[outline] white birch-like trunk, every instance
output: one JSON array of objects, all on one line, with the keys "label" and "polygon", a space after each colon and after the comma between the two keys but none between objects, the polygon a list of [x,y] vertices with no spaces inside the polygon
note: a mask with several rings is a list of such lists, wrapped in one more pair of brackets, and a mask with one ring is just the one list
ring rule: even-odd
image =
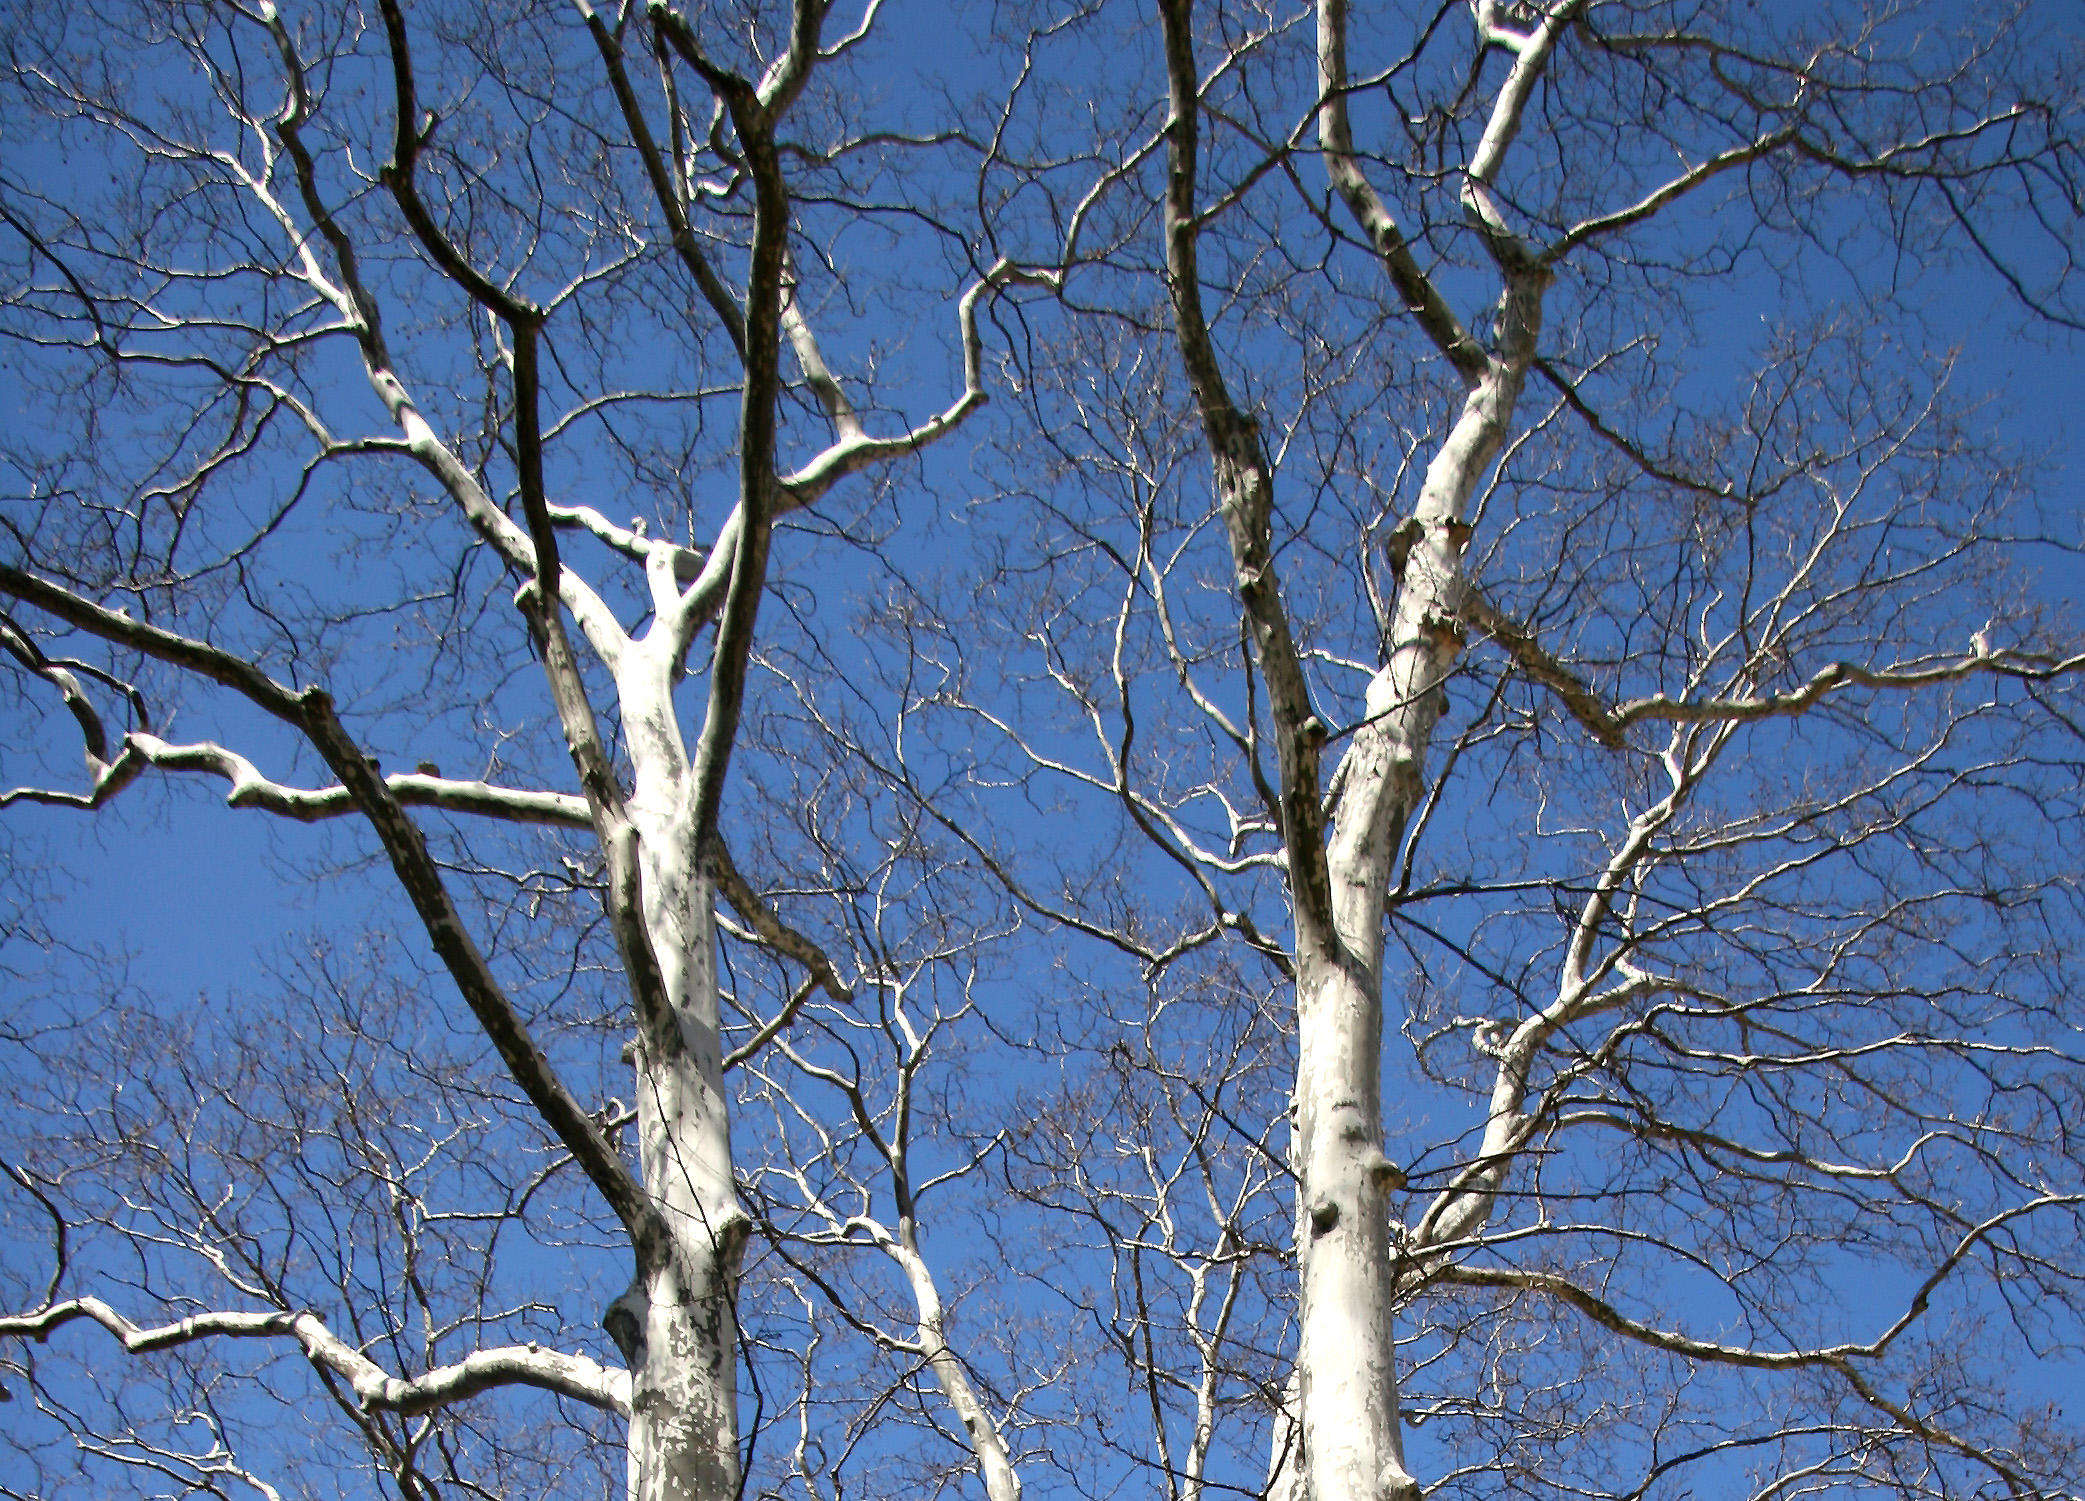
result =
[{"label": "white birch-like trunk", "polygon": [[688,759],[672,712],[670,664],[646,642],[619,675],[626,732],[636,774],[628,812],[637,831],[644,920],[673,1012],[674,1030],[664,1038],[640,1032],[633,1048],[641,1181],[667,1226],[667,1245],[638,1248],[638,1275],[604,1320],[629,1364],[632,1382],[628,1450],[628,1494],[632,1501],[734,1501],[739,1483],[735,1310],[738,1273],[749,1223],[735,1192],[723,1069],[713,888],[692,832]]},{"label": "white birch-like trunk", "polygon": [[687,1047],[676,1057],[657,1058],[642,1040],[634,1050],[640,1158],[644,1185],[669,1225],[669,1245],[640,1255],[639,1278],[616,1304],[611,1329],[622,1343],[633,1379],[628,1460],[630,1501],[730,1501],[738,1489],[735,1296],[739,1264],[748,1225],[735,1195],[716,1021],[717,998],[710,883],[684,871],[652,931],[662,959],[672,952],[662,940],[670,933],[681,938],[675,998]]},{"label": "white birch-like trunk", "polygon": [[1469,503],[1503,445],[1539,336],[1547,274],[1514,239],[1491,199],[1491,184],[1561,26],[1577,7],[1567,2],[1514,44],[1516,58],[1464,181],[1464,205],[1491,247],[1505,281],[1490,354],[1471,339],[1412,254],[1388,205],[1375,193],[1354,153],[1348,119],[1345,0],[1319,0],[1320,134],[1329,181],[1354,216],[1417,325],[1468,384],[1463,408],[1427,472],[1417,506],[1391,539],[1397,586],[1383,661],[1366,694],[1365,715],[1338,773],[1339,801],[1326,854],[1328,896],[1295,890],[1299,1059],[1292,1152],[1298,1177],[1299,1351],[1291,1414],[1279,1425],[1269,1493],[1303,1501],[1417,1501],[1421,1490],[1404,1463],[1394,1366],[1396,1269],[1392,1256],[1389,1195],[1402,1179],[1382,1151],[1382,909],[1408,821],[1423,795],[1425,754],[1444,704],[1444,683],[1462,646],[1465,586],[1462,558],[1471,534]]},{"label": "white birch-like trunk", "polygon": [[[1383,659],[1339,775],[1340,802],[1327,839],[1319,760],[1327,739],[1282,598],[1274,551],[1273,465],[1252,418],[1233,402],[1201,303],[1196,192],[1200,87],[1194,56],[1192,0],[1160,0],[1170,97],[1165,213],[1167,277],[1180,356],[1200,410],[1241,603],[1264,679],[1280,771],[1280,809],[1295,936],[1298,1060],[1290,1151],[1296,1175],[1299,1346],[1291,1416],[1278,1424],[1269,1493],[1286,1501],[1418,1501],[1420,1488],[1404,1462],[1395,1367],[1395,1294],[1388,1200],[1400,1176],[1384,1155],[1381,1064],[1383,908],[1393,862],[1422,789],[1425,753],[1443,702],[1442,685],[1461,647],[1462,555],[1471,534],[1466,512],[1480,480],[1500,451],[1538,339],[1545,272],[1521,258],[1508,272],[1489,355],[1468,340],[1402,248],[1386,215],[1370,230],[1419,319],[1468,383],[1463,409],[1428,471],[1416,510],[1393,537],[1399,586]],[[1519,92],[1488,134],[1482,187],[1541,62],[1524,56],[1513,76]],[[1343,6],[1323,12],[1322,66],[1332,87],[1343,81]],[[1331,159],[1343,156],[1343,109],[1328,102]],[[1371,209],[1366,186],[1350,173],[1343,190]]]},{"label": "white birch-like trunk", "polygon": [[1407,822],[1423,793],[1425,752],[1444,703],[1444,682],[1461,648],[1462,556],[1469,537],[1467,506],[1504,440],[1539,327],[1539,287],[1510,298],[1501,322],[1503,353],[1470,393],[1447,441],[1431,463],[1415,512],[1400,530],[1400,581],[1384,662],[1366,693],[1365,719],[1341,765],[1339,803],[1328,851],[1333,931],[1322,933],[1303,908],[1297,912],[1298,1067],[1292,1149],[1298,1183],[1300,1457],[1310,1501],[1417,1501],[1421,1491],[1404,1462],[1395,1370],[1395,1278],[1389,1197],[1403,1180],[1383,1152],[1382,1001],[1383,903]]}]

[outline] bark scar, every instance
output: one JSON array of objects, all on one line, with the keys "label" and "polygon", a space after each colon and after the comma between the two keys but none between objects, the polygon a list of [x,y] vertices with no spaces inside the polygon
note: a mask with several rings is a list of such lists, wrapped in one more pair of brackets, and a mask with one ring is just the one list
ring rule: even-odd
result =
[{"label": "bark scar", "polygon": [[1423,525],[1415,516],[1407,519],[1390,532],[1385,539],[1384,546],[1393,576],[1401,582],[1411,550],[1423,534]]},{"label": "bark scar", "polygon": [[634,1283],[610,1303],[601,1318],[601,1326],[619,1348],[632,1372],[638,1368],[644,1343],[644,1332],[649,1310],[649,1298],[640,1283]]}]

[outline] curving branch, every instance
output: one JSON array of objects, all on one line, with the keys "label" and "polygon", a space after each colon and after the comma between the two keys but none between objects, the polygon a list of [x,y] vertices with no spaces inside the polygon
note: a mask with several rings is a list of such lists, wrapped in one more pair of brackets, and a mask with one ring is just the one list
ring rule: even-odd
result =
[{"label": "curving branch", "polygon": [[[617,30],[612,30],[588,0],[574,0],[608,72],[611,87],[657,204],[666,219],[673,249],[715,315],[742,361],[746,357],[745,310],[709,262],[675,183],[673,170],[652,133],[626,67]],[[677,108],[677,101],[669,100],[669,108]]]},{"label": "curving branch", "polygon": [[[1031,285],[1061,290],[1062,274],[1018,265],[1003,258],[962,294],[957,309],[965,388],[947,408],[900,436],[876,437],[862,428],[840,384],[827,367],[790,285],[777,319],[836,430],[836,440],[793,472],[776,480],[772,511],[776,518],[814,503],[842,479],[884,462],[920,451],[947,435],[990,399],[983,380],[981,338],[977,326],[977,309],[984,296],[1011,285]],[[661,608],[668,619],[677,656],[684,655],[696,632],[723,610],[747,521],[743,502],[728,515],[698,572],[673,604]],[[676,578],[684,564],[676,559]]]},{"label": "curving branch", "polygon": [[1319,0],[1317,40],[1318,80],[1321,102],[1318,113],[1319,136],[1329,180],[1378,255],[1411,316],[1468,385],[1473,387],[1485,375],[1489,360],[1478,342],[1469,334],[1431,278],[1421,269],[1391,208],[1368,179],[1355,152],[1348,112],[1347,0]]},{"label": "curving branch", "polygon": [[760,943],[806,968],[813,984],[837,1002],[846,1005],[854,999],[853,990],[840,977],[829,955],[818,944],[785,923],[767,900],[755,891],[738,869],[721,837],[713,837],[708,847],[708,865],[720,891]]},{"label": "curving branch", "polygon": [[211,1312],[191,1315],[169,1324],[147,1327],[134,1323],[99,1298],[85,1297],[54,1304],[35,1313],[0,1317],[0,1337],[47,1341],[55,1331],[77,1321],[92,1322],[116,1338],[128,1353],[143,1354],[209,1339],[294,1339],[314,1366],[348,1384],[362,1410],[411,1416],[446,1407],[498,1388],[530,1386],[626,1417],[630,1412],[629,1373],[602,1365],[588,1357],[547,1350],[533,1343],[475,1351],[461,1360],[409,1378],[389,1374],[309,1311]]},{"label": "curving branch", "polygon": [[88,769],[98,778],[105,773],[109,759],[109,741],[102,719],[80,681],[82,676],[98,680],[123,692],[143,720],[143,701],[135,688],[84,662],[49,657],[31,635],[5,614],[0,614],[0,645],[30,673],[55,687],[81,732]]},{"label": "curving branch", "polygon": [[1698,189],[1729,170],[1751,164],[1795,140],[1799,129],[1791,124],[1745,144],[1715,154],[1665,182],[1632,204],[1579,222],[1541,252],[1538,258],[1543,264],[1554,264],[1582,243],[1645,221],[1674,201]]},{"label": "curving branch", "polygon": [[910,1215],[901,1220],[897,1234],[867,1216],[857,1216],[847,1221],[845,1231],[862,1234],[899,1268],[913,1297],[915,1330],[912,1348],[925,1360],[962,1428],[985,1485],[989,1501],[1019,1501],[1022,1487],[1007,1446],[959,1356],[949,1342],[944,1304],[933,1270],[919,1250],[916,1230]]},{"label": "curving branch", "polygon": [[[802,88],[816,60],[824,7],[815,0],[796,0],[788,44],[757,87],[710,60],[692,28],[662,0],[653,0],[648,9],[655,33],[717,94],[731,122],[753,190],[753,226],[747,261],[738,457],[739,496],[725,530],[736,532],[728,548],[721,537],[711,559],[725,569],[705,716],[691,762],[690,825],[698,844],[715,829],[739,723],[753,634],[766,582],[771,531],[779,500],[775,460],[781,387],[779,347],[783,319],[791,200],[774,134],[780,117]],[[683,605],[673,633],[682,642],[692,634],[692,611]]]},{"label": "curving branch", "polygon": [[1904,1404],[1881,1395],[1862,1366],[1877,1361],[1928,1311],[1931,1297],[1978,1246],[2002,1228],[2039,1210],[2085,1204],[2085,1195],[2045,1193],[1994,1214],[1968,1229],[1950,1252],[1916,1288],[1903,1313],[1871,1341],[1840,1343],[1811,1349],[1765,1350],[1697,1337],[1656,1326],[1624,1312],[1609,1299],[1562,1274],[1545,1270],[1445,1265],[1434,1274],[1438,1281],[1453,1286],[1528,1292],[1560,1301],[1606,1330],[1646,1347],[1703,1363],[1766,1371],[1823,1368],[1837,1373],[1864,1400],[1889,1415],[1908,1430],[1994,1468],[2025,1495],[2031,1492],[2021,1475],[1987,1449],[1919,1417]]},{"label": "curving branch", "polygon": [[1578,674],[1544,648],[1530,629],[1498,609],[1474,584],[1466,584],[1458,612],[1467,623],[1497,643],[1527,678],[1552,691],[1577,721],[1605,747],[1618,750],[1626,745],[1625,728],[1616,718],[1611,707]]},{"label": "curving branch", "polygon": [[1849,687],[1906,692],[1985,675],[2028,683],[2047,682],[2085,670],[2085,653],[2054,659],[1973,642],[1969,655],[1922,660],[1881,668],[1837,660],[1817,670],[1797,688],[1775,693],[1688,698],[1658,693],[1616,702],[1604,697],[1569,666],[1544,648],[1531,629],[1504,613],[1474,586],[1465,586],[1458,610],[1464,621],[1493,639],[1529,679],[1551,690],[1574,719],[1604,747],[1621,749],[1629,729],[1638,723],[1713,724],[1798,716]]},{"label": "curving branch", "polygon": [[1888,690],[1911,690],[1986,675],[2031,683],[2045,682],[2085,670],[2085,652],[2054,660],[2006,649],[1990,649],[1973,640],[1970,655],[1878,669],[1843,661],[1833,662],[1817,671],[1798,688],[1784,692],[1701,699],[1676,699],[1661,693],[1622,702],[1612,710],[1613,721],[1623,728],[1645,721],[1690,724],[1751,720],[1802,714],[1829,696],[1849,686]]},{"label": "curving branch", "polygon": [[1520,131],[1527,106],[1565,28],[1585,10],[1590,0],[1561,0],[1526,33],[1509,32],[1486,19],[1486,11],[1495,14],[1495,6],[1482,6],[1478,19],[1483,42],[1505,47],[1515,59],[1499,92],[1484,131],[1464,173],[1461,196],[1464,207],[1501,269],[1513,276],[1541,268],[1523,240],[1510,225],[1496,194],[1497,178],[1506,155]]},{"label": "curving branch", "polygon": [[[103,805],[145,769],[213,775],[229,783],[226,805],[241,809],[256,809],[303,822],[316,822],[360,813],[353,795],[343,784],[309,790],[268,779],[248,757],[214,742],[173,743],[136,730],[125,736],[117,753],[86,794],[44,793],[32,788],[0,793],[0,807],[12,800],[60,803],[92,809]],[[425,807],[505,821],[591,831],[593,825],[584,799],[570,794],[498,786],[482,780],[447,778],[434,771],[385,775],[383,783],[401,807]]]},{"label": "curving branch", "polygon": [[964,384],[962,392],[947,408],[901,435],[879,438],[865,432],[817,354],[799,312],[792,312],[790,333],[810,382],[825,404],[840,436],[810,461],[779,480],[783,509],[795,509],[813,502],[839,480],[878,463],[920,451],[947,434],[990,398],[983,381],[981,341],[977,326],[977,308],[983,297],[1010,285],[1060,286],[1060,274],[1018,266],[1003,257],[963,293],[957,307]]},{"label": "curving branch", "polygon": [[[302,134],[316,110],[295,40],[279,13],[270,5],[258,17],[274,41],[290,98],[270,127],[290,159],[308,225],[299,220],[263,180],[250,174],[233,158],[221,163],[243,190],[251,194],[294,247],[298,278],[335,309],[359,349],[366,379],[400,433],[402,450],[422,466],[460,508],[470,525],[516,574],[538,575],[538,550],[530,535],[495,503],[476,474],[434,430],[398,369],[383,332],[379,303],[364,281],[354,243],[320,192],[318,166]],[[385,6],[400,113],[396,127],[404,165],[396,160],[386,168],[386,184],[418,231],[438,264],[474,295],[480,291],[525,318],[534,308],[508,297],[462,261],[424,209],[410,180],[411,164],[425,141],[411,117],[415,110],[402,18],[394,4]],[[611,609],[585,582],[566,572],[556,577],[555,596],[574,614],[593,649],[612,670],[629,643]],[[335,276],[327,276],[314,243],[323,243],[332,258]]]},{"label": "curving branch", "polygon": [[1557,391],[1561,400],[1601,440],[1614,448],[1647,477],[1709,499],[1727,501],[1744,501],[1736,486],[1728,482],[1713,483],[1688,475],[1648,454],[1626,435],[1614,427],[1583,398],[1580,389],[1585,377],[1573,379],[1548,359],[1537,358],[1531,367]]}]

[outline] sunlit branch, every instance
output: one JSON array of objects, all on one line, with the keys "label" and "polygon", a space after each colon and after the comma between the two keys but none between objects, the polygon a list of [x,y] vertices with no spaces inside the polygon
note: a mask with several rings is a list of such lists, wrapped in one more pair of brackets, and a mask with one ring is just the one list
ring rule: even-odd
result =
[{"label": "sunlit branch", "polygon": [[[211,742],[173,744],[141,731],[127,733],[116,755],[79,805],[99,807],[147,766],[158,770],[196,772],[218,777],[230,784],[225,803],[233,808],[256,809],[303,822],[313,822],[360,813],[355,797],[342,785],[307,790],[268,779],[248,757]],[[584,799],[573,795],[498,786],[481,780],[445,778],[437,773],[388,773],[382,780],[401,806],[432,808],[509,822],[591,830],[592,824]],[[0,794],[0,806],[16,794]]]},{"label": "sunlit branch", "polygon": [[629,1378],[626,1372],[602,1366],[588,1357],[547,1350],[534,1344],[479,1350],[458,1361],[406,1379],[386,1372],[310,1312],[216,1312],[193,1314],[166,1325],[147,1327],[136,1325],[98,1297],[67,1300],[35,1313],[0,1317],[0,1338],[47,1340],[65,1325],[85,1319],[108,1331],[132,1354],[150,1353],[208,1339],[294,1339],[314,1366],[346,1382],[364,1411],[419,1415],[498,1389],[517,1386],[532,1387],[626,1416],[629,1412]]}]

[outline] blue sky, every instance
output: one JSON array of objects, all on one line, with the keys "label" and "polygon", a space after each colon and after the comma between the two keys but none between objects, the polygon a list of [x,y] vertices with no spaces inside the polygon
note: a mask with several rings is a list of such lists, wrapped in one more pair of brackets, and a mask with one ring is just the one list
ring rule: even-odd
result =
[{"label": "blue sky", "polygon": [[[417,956],[417,940],[402,900],[356,865],[374,846],[352,825],[309,828],[224,808],[216,785],[187,778],[139,785],[99,816],[31,807],[7,810],[8,825],[66,874],[48,920],[59,936],[110,955],[145,1008],[174,1016],[205,1008],[265,1041],[284,960],[296,960],[314,932],[344,949],[366,925],[389,931]],[[1024,420],[1024,404],[1005,391],[981,422],[923,464],[902,469],[885,489],[860,479],[831,504],[836,523],[894,537],[887,559],[867,559],[843,541],[784,533],[786,587],[804,602],[802,623],[791,624],[780,593],[764,619],[777,640],[849,649],[852,633],[895,602],[983,599],[1005,618],[983,623],[975,666],[990,697],[992,674],[1020,676],[1037,689],[1039,652],[1023,652],[1020,591],[1004,579],[972,583],[984,546],[966,552],[976,537],[1018,551],[1026,525],[1046,532],[1029,500],[1063,501],[1062,515],[1088,522],[1075,486],[1037,480],[1035,450],[1009,454],[992,445]],[[2044,450],[2049,467],[2038,492],[2045,522],[2064,544],[2078,544],[2085,462],[2073,413],[2085,366],[2074,338],[2026,332],[2018,306],[1987,280],[1955,302],[1938,272],[1922,288],[1911,275],[1912,301],[1931,317],[1938,345],[1960,344],[1957,396],[1992,395],[1971,426],[2005,446]],[[492,573],[479,561],[465,566],[467,601],[486,604],[487,671],[508,674],[479,701],[440,698],[367,648],[386,641],[387,622],[358,625],[324,669],[338,681],[389,706],[366,721],[388,760],[436,756],[453,774],[509,752],[484,724],[526,725],[531,737],[511,749],[515,775],[542,769],[557,786],[572,785],[545,724],[538,683]],[[883,228],[836,233],[831,241],[873,285],[879,275],[903,285],[896,295],[830,296],[821,328],[837,365],[857,374],[876,362],[889,402],[915,420],[950,394],[949,239],[893,217]],[[1043,942],[1032,931],[1006,947],[985,991],[1004,1012],[994,1019],[1018,1040],[1056,1023],[1055,1007],[1101,1030],[1144,1002],[1123,964],[1079,948]],[[1702,386],[1729,386],[1767,327],[1806,295],[1812,311],[1858,302],[1860,277],[1840,266],[1808,271],[1797,292],[1755,270],[1701,293],[1692,351]],[[414,584],[449,565],[414,566],[379,510],[342,510],[361,495],[344,482],[283,534],[282,556],[315,572],[314,593],[354,601],[368,586],[348,570],[349,563]],[[1003,840],[1026,857],[1095,858],[1109,829],[1095,801],[1068,794],[1060,807],[1023,806],[1017,797],[994,804]],[[310,780],[310,757],[296,758],[279,732],[213,697],[198,696],[174,727],[179,734],[223,734],[284,780]],[[931,78],[956,71],[965,41],[924,4],[891,6],[883,18],[895,57],[917,36],[928,40],[895,66]],[[1100,56],[1103,38],[1068,41],[1055,61],[1084,63],[1050,82],[1060,96],[1080,103],[1083,84],[1099,103],[1145,60],[1134,45]],[[429,329],[411,329],[430,387],[450,383],[444,410],[461,423],[478,395],[467,342],[438,342]],[[1266,358],[1265,386],[1276,406],[1292,393],[1305,330],[1260,328],[1228,338],[1241,366]],[[996,1208],[972,1200],[944,1233],[952,1265],[981,1280],[1001,1254],[995,1237],[1009,1233]],[[1887,1308],[1902,1279],[1845,1261],[1831,1269],[1837,1317],[1855,1334]],[[24,452],[47,443],[52,417],[44,396],[9,372],[3,410],[11,435]],[[660,366],[677,378],[700,365],[689,343],[661,338],[656,343],[608,344],[601,371]],[[955,1076],[975,1088],[1026,1086],[1033,1061],[1015,1052],[997,1053],[981,1036]],[[2048,547],[2030,555],[2043,598],[2075,615],[2084,579],[2074,554]],[[695,506],[713,526],[725,480],[715,467],[729,408],[719,403],[701,447]],[[1472,794],[1463,833],[1507,838],[1528,809],[1510,784],[1496,806]],[[604,444],[562,459],[556,480],[578,490],[597,478],[621,502],[624,492]],[[1064,1310],[1034,1288],[998,1289],[1009,1318],[1065,1319]],[[1469,1095],[1446,1084],[1425,1099],[1425,1126],[1468,1121]],[[320,372],[342,392],[339,409],[372,424],[377,411],[344,366]],[[761,769],[743,762],[732,808],[756,842],[765,832],[749,782]],[[1191,451],[1166,491],[1187,507],[1196,501],[1206,463]],[[894,86],[875,103],[897,116],[931,112],[929,96]],[[887,685],[871,683],[873,662],[836,657],[839,668],[859,667],[860,703],[868,710],[887,702]],[[280,471],[269,471],[231,497],[234,512],[263,506]],[[1038,715],[1038,735],[1054,748],[1081,743],[1053,709]],[[844,832],[866,847],[891,814],[849,806],[857,818]],[[374,471],[386,502],[426,490],[395,471]],[[70,1002],[91,1007],[100,977],[69,969]],[[1726,1314],[1695,1293],[1683,1293],[1677,1312],[1713,1320]],[[1485,911],[1451,910],[1443,929],[1460,936],[1481,924]],[[928,197],[951,201],[958,170],[940,166]],[[1299,592],[1314,587],[1308,550],[1298,547],[1292,577]],[[1063,330],[1047,307],[1035,307],[1026,326],[1047,336]],[[1146,849],[1126,859],[1131,872],[1149,876],[1165,867]],[[1307,457],[1295,461],[1293,495],[1306,496],[1315,474]],[[453,551],[461,526],[438,516],[428,529]],[[1064,1253],[1075,1274],[1104,1282],[1105,1266]],[[1229,608],[1219,572],[1202,608],[1216,615]],[[1094,521],[1095,535],[1133,530],[1119,514]],[[61,174],[52,157],[23,157],[54,184]],[[2054,1366],[2024,1389],[2060,1393]],[[834,103],[836,117],[872,107],[865,96]],[[1294,228],[1303,217],[1271,191],[1282,206],[1268,211]],[[1085,574],[1072,582],[1089,602],[1104,592]],[[1279,928],[1279,902],[1263,892],[1259,909]],[[389,971],[409,986],[417,977],[409,959]],[[787,785],[786,767],[768,786],[772,805]],[[1870,267],[1876,279],[1901,279],[1903,267]],[[412,645],[416,619],[388,639]],[[605,560],[580,545],[574,559],[595,566]],[[439,986],[429,986],[430,1015],[442,1011]],[[1352,583],[1337,577],[1323,587],[1334,598]],[[922,764],[952,764],[961,752],[951,750]],[[1388,451],[1396,437],[1372,433],[1369,441]],[[71,768],[71,743],[49,765]],[[531,1274],[548,1279],[555,1263],[538,1262]],[[64,732],[63,717],[49,716],[42,726]],[[1290,516],[1319,516],[1300,501]],[[1021,328],[1011,312],[994,328]],[[556,988],[530,968],[543,991]]]}]

